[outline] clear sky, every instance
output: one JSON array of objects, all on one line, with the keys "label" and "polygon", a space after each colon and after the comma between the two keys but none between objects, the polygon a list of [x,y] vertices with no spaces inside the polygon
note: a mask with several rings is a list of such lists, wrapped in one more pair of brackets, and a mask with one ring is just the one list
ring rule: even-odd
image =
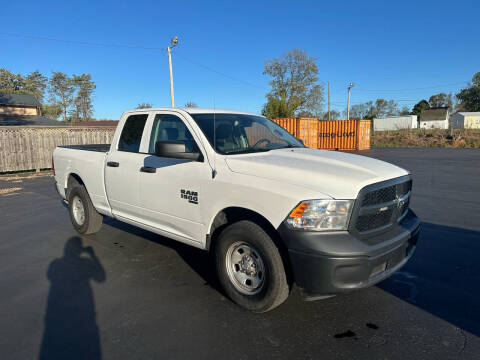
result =
[{"label": "clear sky", "polygon": [[[396,100],[400,106],[413,104],[438,92],[455,92],[471,80],[473,73],[480,71],[480,1],[328,1],[162,1],[90,0],[22,1],[0,0],[0,67],[24,74],[37,69],[46,75],[55,70],[70,74],[90,73],[97,85],[94,102],[96,118],[118,119],[123,110],[134,108],[141,102],[149,102],[158,107],[170,106],[167,51],[147,48],[165,49],[173,35],[179,36],[179,45],[173,50],[173,64],[176,106],[192,101],[203,107],[215,107],[260,112],[268,88],[268,78],[262,74],[264,62],[267,58],[277,57],[289,49],[299,48],[316,57],[321,82],[331,82],[332,107],[341,110],[345,108],[347,82],[354,81],[352,104],[383,98]],[[122,44],[133,47],[101,46],[46,40],[31,37],[38,37],[108,44]]]}]

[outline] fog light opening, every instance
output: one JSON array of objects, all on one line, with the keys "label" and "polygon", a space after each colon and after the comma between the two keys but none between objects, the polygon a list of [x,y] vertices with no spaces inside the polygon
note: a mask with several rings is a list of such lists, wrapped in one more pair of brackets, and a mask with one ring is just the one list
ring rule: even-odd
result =
[{"label": "fog light opening", "polygon": [[371,277],[375,276],[381,273],[386,270],[386,267],[387,263],[385,262],[378,265],[373,268],[370,277]]}]

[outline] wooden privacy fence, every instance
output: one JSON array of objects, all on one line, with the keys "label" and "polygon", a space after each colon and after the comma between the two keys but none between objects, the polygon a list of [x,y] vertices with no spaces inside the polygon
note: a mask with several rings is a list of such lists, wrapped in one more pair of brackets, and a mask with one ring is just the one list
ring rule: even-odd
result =
[{"label": "wooden privacy fence", "polygon": [[110,127],[35,127],[4,126],[0,128],[0,172],[30,170],[34,169],[38,171],[45,168],[51,168],[51,160],[53,151],[56,146],[63,145],[102,144],[107,144],[111,143],[115,128]]}]

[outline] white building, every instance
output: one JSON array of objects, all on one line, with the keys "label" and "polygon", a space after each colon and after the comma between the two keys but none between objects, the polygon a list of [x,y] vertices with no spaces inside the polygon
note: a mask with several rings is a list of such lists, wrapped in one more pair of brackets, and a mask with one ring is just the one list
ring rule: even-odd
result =
[{"label": "white building", "polygon": [[454,128],[476,129],[480,129],[480,112],[457,112],[457,113],[451,115],[451,121]]},{"label": "white building", "polygon": [[404,116],[393,116],[382,118],[374,118],[373,121],[374,131],[398,130],[403,129],[416,129],[418,126],[417,115],[406,115]]},{"label": "white building", "polygon": [[431,108],[426,110],[422,110],[420,114],[419,124],[419,128],[430,129],[449,129],[449,107],[437,107],[435,108]]}]

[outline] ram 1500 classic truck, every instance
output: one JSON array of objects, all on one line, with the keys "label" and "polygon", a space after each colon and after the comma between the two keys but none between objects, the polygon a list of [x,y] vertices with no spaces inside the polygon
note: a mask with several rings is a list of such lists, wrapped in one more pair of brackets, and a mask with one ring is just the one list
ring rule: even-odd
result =
[{"label": "ram 1500 classic truck", "polygon": [[418,239],[419,221],[409,206],[412,184],[411,176],[406,170],[385,162],[354,154],[306,148],[301,141],[273,122],[259,115],[233,111],[191,108],[159,108],[127,111],[122,115],[110,145],[60,146],[54,150],[53,161],[57,191],[68,202],[71,220],[75,229],[83,235],[98,232],[105,215],[207,251],[213,251],[219,280],[227,295],[240,306],[255,312],[267,311],[279,305],[286,299],[293,284],[297,284],[307,299],[321,298],[370,286],[386,278],[403,266],[413,254]]}]

